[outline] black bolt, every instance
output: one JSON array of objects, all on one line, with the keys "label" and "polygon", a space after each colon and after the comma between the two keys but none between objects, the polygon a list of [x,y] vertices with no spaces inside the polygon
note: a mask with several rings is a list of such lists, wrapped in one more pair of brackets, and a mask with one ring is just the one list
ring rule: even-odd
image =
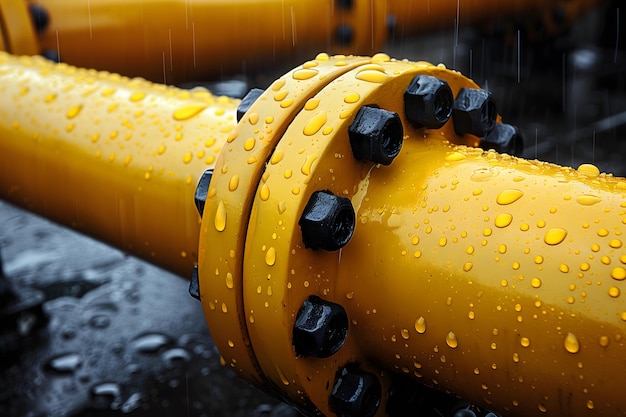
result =
[{"label": "black bolt", "polygon": [[488,134],[494,127],[496,120],[496,105],[490,93],[482,89],[462,88],[459,92],[453,106],[452,113],[453,120],[456,133],[460,135],[471,134],[482,137]]},{"label": "black bolt", "polygon": [[410,123],[416,127],[423,127],[433,129],[439,128],[445,124],[452,114],[453,96],[452,91],[447,82],[432,76],[424,75],[417,75],[410,83],[404,94],[405,114]]},{"label": "black bolt", "polygon": [[336,196],[330,192],[326,191],[316,191],[311,196],[304,210],[299,222],[301,229],[304,246],[311,249],[322,249],[328,251],[334,251],[339,249],[346,245],[352,237],[355,226],[355,212],[349,199]]},{"label": "black bolt", "polygon": [[51,49],[45,49],[41,52],[41,56],[51,61],[56,63],[60,63],[60,56],[57,50]]},{"label": "black bolt", "polygon": [[188,291],[191,296],[196,299],[199,300],[201,299],[200,295],[199,282],[198,265],[194,265]]},{"label": "black bolt", "polygon": [[253,88],[245,95],[239,104],[237,108],[237,121],[238,123],[241,119],[259,97],[263,94],[264,90],[256,88]]},{"label": "black bolt", "polygon": [[195,204],[200,215],[202,217],[207,197],[208,191],[212,177],[213,173],[213,169],[208,169],[203,172],[200,178],[197,185],[194,196]]},{"label": "black bolt", "polygon": [[403,128],[401,120],[397,113],[389,111],[372,106],[362,106],[358,112],[348,131],[349,138],[354,157],[358,160],[363,161],[369,161],[385,165],[390,165],[395,157],[399,154],[402,147],[403,139]]},{"label": "black bolt", "polygon": [[489,412],[483,417],[498,417],[497,415],[491,412]]},{"label": "black bolt", "polygon": [[50,20],[49,14],[45,8],[39,4],[33,3],[29,3],[28,7],[35,30],[40,35],[46,30],[49,24]]},{"label": "black bolt", "polygon": [[480,146],[484,149],[492,149],[501,153],[506,153],[520,156],[523,150],[523,138],[517,127],[507,124],[497,123],[491,132],[480,142]]},{"label": "black bolt", "polygon": [[344,344],[347,337],[348,329],[348,318],[345,310],[341,305],[326,301],[316,296],[310,296],[303,304],[299,310],[293,330],[292,342],[298,356],[312,356],[318,358],[326,358],[337,352]]},{"label": "black bolt", "polygon": [[354,36],[354,32],[353,27],[347,24],[340,24],[335,31],[335,38],[337,43],[342,46],[347,46],[351,44],[353,40]]},{"label": "black bolt", "polygon": [[371,373],[363,371],[353,366],[348,366],[342,370],[335,382],[330,399],[331,406],[338,416],[345,417],[373,417],[376,413],[379,407],[381,399],[381,387],[380,383],[375,375]]}]

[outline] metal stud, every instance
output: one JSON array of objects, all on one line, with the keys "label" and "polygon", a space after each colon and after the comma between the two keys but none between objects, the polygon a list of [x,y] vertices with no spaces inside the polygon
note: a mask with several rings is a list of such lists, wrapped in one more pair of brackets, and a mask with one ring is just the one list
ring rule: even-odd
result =
[{"label": "metal stud", "polygon": [[345,310],[341,305],[326,301],[316,296],[310,296],[303,304],[299,310],[293,330],[293,345],[298,356],[312,356],[318,358],[325,358],[330,356],[337,352],[344,344],[347,337],[348,329],[348,318]]},{"label": "metal stud", "polygon": [[355,212],[349,199],[343,197],[339,197],[327,191],[316,191],[311,196],[299,221],[302,233],[303,242],[305,247],[313,249],[321,249],[329,251],[334,251],[339,249],[346,245],[352,237],[355,226]]},{"label": "metal stud", "polygon": [[390,165],[395,157],[399,154],[402,147],[403,139],[403,127],[400,118],[397,113],[389,111],[372,106],[362,106],[358,112],[348,131],[350,142],[354,157],[358,160],[365,161],[369,161],[385,165]]}]

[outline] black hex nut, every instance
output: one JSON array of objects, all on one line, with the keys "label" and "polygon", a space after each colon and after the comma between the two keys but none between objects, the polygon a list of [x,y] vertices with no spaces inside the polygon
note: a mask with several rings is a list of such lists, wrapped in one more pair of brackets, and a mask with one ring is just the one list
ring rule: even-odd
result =
[{"label": "black hex nut", "polygon": [[310,296],[303,304],[299,310],[293,330],[292,342],[298,356],[312,356],[318,358],[326,358],[336,353],[344,345],[348,331],[348,319],[346,311],[341,305],[326,301],[316,296]]},{"label": "black hex nut", "polygon": [[331,394],[330,401],[331,407],[336,414],[343,417],[373,417],[376,413],[380,405],[382,395],[380,382],[374,374],[361,370],[354,366],[347,366],[341,371],[336,380]]},{"label": "black hex nut", "polygon": [[471,134],[481,137],[485,136],[495,127],[497,112],[495,102],[490,93],[482,89],[462,88],[459,92],[455,100],[452,111],[453,122],[456,133],[460,135]]},{"label": "black hex nut", "polygon": [[195,204],[200,215],[202,217],[207,197],[208,191],[212,177],[213,173],[213,169],[208,169],[204,171],[199,180],[195,191],[194,198]]},{"label": "black hex nut", "polygon": [[369,161],[385,165],[390,165],[395,157],[398,155],[402,147],[404,133],[402,123],[397,113],[389,111],[372,106],[362,106],[358,112],[348,131],[349,138],[354,157],[358,160],[363,161]]},{"label": "black hex nut", "polygon": [[311,196],[307,204],[299,221],[301,229],[304,246],[311,249],[322,249],[328,251],[334,251],[339,249],[346,245],[352,237],[355,226],[355,212],[349,199],[343,197],[339,197],[327,191],[316,191]]},{"label": "black hex nut", "polygon": [[237,112],[236,114],[237,118],[237,122],[239,122],[254,103],[262,94],[264,90],[256,88],[253,88],[245,95],[239,104],[237,108]]},{"label": "black hex nut", "polygon": [[28,5],[28,9],[36,32],[40,35],[48,28],[50,20],[49,14],[47,10],[42,6],[33,2]]},{"label": "black hex nut", "polygon": [[480,141],[480,147],[484,149],[492,149],[501,153],[506,153],[514,155],[521,155],[523,151],[523,138],[517,127],[508,124],[496,123],[496,124],[492,131],[484,138]]},{"label": "black hex nut", "polygon": [[405,114],[410,123],[417,128],[423,127],[431,129],[437,129],[443,126],[449,119],[452,113],[453,99],[452,91],[447,82],[432,76],[424,75],[418,75],[411,81],[404,94],[404,98]]}]

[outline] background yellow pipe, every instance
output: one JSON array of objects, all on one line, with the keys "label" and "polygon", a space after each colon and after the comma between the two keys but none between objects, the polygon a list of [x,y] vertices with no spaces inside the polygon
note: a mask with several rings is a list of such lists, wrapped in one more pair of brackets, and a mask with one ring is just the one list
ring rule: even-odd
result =
[{"label": "background yellow pipe", "polygon": [[[319,50],[348,54],[373,54],[379,51],[391,32],[401,38],[442,28],[451,28],[455,23],[464,26],[497,21],[502,16],[519,21],[540,22],[544,37],[557,34],[569,27],[574,20],[601,4],[603,0],[548,1],[531,0],[499,2],[495,0],[440,1],[362,0],[343,1],[275,0],[162,0],[154,1],[92,0],[78,2],[63,0],[0,0],[0,49],[19,55],[31,55],[42,53],[73,65],[110,71],[130,76],[141,76],[156,82],[169,84],[220,78],[225,74],[259,72],[268,67],[279,65],[289,68]],[[38,24],[34,26],[29,6],[38,11]],[[536,25],[528,23],[535,31]]]},{"label": "background yellow pipe", "polygon": [[234,125],[237,100],[214,96],[203,90],[186,91],[153,84],[141,79],[129,79],[118,75],[51,63],[43,58],[15,57],[2,53],[0,57],[0,89],[3,99],[0,103],[0,153],[1,157],[0,196],[46,217],[91,235],[184,276],[189,276],[197,259],[199,220],[193,197],[197,181],[204,169],[212,167],[227,134]]}]

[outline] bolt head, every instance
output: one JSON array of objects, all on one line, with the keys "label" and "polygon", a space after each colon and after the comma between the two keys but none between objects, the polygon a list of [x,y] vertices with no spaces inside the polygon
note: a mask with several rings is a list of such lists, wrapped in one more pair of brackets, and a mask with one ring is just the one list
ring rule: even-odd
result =
[{"label": "bolt head", "polygon": [[487,135],[495,127],[497,113],[495,102],[490,93],[482,89],[462,88],[459,92],[453,106],[452,113],[455,131],[458,135],[471,134],[480,137]]},{"label": "bolt head", "polygon": [[453,97],[452,91],[447,82],[432,76],[422,75],[417,75],[410,83],[404,94],[405,113],[407,118],[412,125],[419,128],[423,127],[431,129],[437,129],[443,126],[449,119],[452,113]]},{"label": "bolt head", "polygon": [[350,142],[354,157],[358,160],[365,161],[369,161],[385,165],[390,165],[395,157],[398,155],[402,147],[403,137],[403,128],[401,120],[397,113],[371,106],[362,106],[348,130]]},{"label": "bolt head", "polygon": [[264,90],[256,88],[253,88],[246,94],[238,105],[236,114],[238,123],[241,120],[245,114],[259,97],[263,94]]},{"label": "bolt head", "polygon": [[343,197],[339,197],[327,191],[316,191],[311,196],[299,221],[301,229],[304,246],[313,249],[321,249],[329,251],[334,251],[339,249],[346,245],[352,237],[355,226],[355,212],[349,199]]},{"label": "bolt head", "polygon": [[498,152],[521,156],[523,149],[523,138],[517,127],[507,124],[497,123],[493,129],[480,143],[480,147],[484,149],[492,149]]},{"label": "bolt head", "polygon": [[201,217],[202,217],[208,193],[209,188],[213,173],[213,169],[208,169],[204,171],[199,180],[194,194],[194,199],[196,207]]},{"label": "bolt head", "polygon": [[329,302],[315,296],[310,296],[303,304],[299,310],[293,330],[292,342],[298,356],[312,356],[318,358],[326,358],[336,353],[344,344],[347,337],[348,329],[348,318],[345,310],[341,305]]},{"label": "bolt head", "polygon": [[348,366],[342,370],[335,382],[330,399],[332,407],[337,414],[342,417],[373,417],[376,413],[379,407],[382,395],[380,383],[375,375],[361,370],[353,366]]}]

